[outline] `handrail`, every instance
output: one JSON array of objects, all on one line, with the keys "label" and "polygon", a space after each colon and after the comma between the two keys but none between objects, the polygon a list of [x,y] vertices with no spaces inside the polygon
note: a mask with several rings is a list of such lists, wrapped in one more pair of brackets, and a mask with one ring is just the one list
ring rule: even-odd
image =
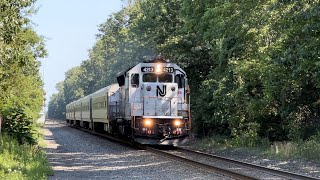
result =
[{"label": "handrail", "polygon": [[[134,109],[131,105],[131,115],[133,115],[133,121],[131,123],[131,128],[135,128],[135,122],[136,118],[135,113],[135,107]],[[137,102],[136,101],[136,95],[138,91],[137,89],[134,93],[133,103]],[[137,88],[139,87],[135,84],[131,84],[131,88],[132,86],[136,86],[133,88]]]}]

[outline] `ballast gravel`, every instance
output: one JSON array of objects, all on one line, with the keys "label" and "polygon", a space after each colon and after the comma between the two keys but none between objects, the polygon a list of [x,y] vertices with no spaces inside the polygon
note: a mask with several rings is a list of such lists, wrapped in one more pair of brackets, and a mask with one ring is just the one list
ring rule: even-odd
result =
[{"label": "ballast gravel", "polygon": [[153,179],[208,179],[230,179],[230,178],[194,167],[166,158],[159,156],[143,150],[134,149],[92,135],[76,129],[69,127],[60,121],[54,120],[47,120],[44,128],[46,147],[49,162],[52,166],[55,174],[47,179],[66,179],[70,180],[87,179]]}]

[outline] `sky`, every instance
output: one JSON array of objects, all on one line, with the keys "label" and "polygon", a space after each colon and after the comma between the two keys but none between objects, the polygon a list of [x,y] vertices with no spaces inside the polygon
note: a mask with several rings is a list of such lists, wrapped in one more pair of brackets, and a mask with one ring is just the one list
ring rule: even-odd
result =
[{"label": "sky", "polygon": [[48,53],[48,57],[40,59],[42,65],[40,69],[44,82],[44,88],[46,92],[46,103],[47,105],[52,94],[57,92],[55,88],[57,83],[63,81],[67,70],[80,65],[82,61],[88,59],[88,50],[91,49],[96,41],[96,34],[99,34],[98,25],[104,23],[111,14],[120,10],[123,4],[121,0],[38,0],[35,7],[39,8],[37,13],[31,17],[36,32],[45,38],[45,42]]}]

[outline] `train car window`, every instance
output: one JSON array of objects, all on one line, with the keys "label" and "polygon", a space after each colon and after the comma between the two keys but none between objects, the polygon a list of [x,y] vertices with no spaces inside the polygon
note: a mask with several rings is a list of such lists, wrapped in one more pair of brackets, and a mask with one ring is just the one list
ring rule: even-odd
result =
[{"label": "train car window", "polygon": [[165,73],[163,74],[159,74],[158,77],[159,78],[158,81],[161,82],[172,82],[172,78],[173,80],[172,75],[172,74]]},{"label": "train car window", "polygon": [[139,87],[139,74],[132,74],[131,79],[131,86],[136,88]]},{"label": "train car window", "polygon": [[183,88],[185,85],[184,76],[181,74],[177,74],[175,77],[175,83],[179,84],[178,85],[178,88]]},{"label": "train car window", "polygon": [[145,73],[147,74],[143,74],[143,82],[156,82],[157,81],[157,77],[156,74],[152,73]]}]

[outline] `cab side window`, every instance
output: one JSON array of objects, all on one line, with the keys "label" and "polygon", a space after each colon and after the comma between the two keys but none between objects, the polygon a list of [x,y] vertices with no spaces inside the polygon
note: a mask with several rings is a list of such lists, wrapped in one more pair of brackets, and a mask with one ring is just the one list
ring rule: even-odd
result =
[{"label": "cab side window", "polygon": [[184,77],[182,74],[177,74],[175,77],[175,83],[179,84],[178,85],[178,88],[183,88],[185,86],[185,82]]},{"label": "cab side window", "polygon": [[132,74],[131,77],[131,86],[136,88],[139,87],[139,74]]}]

